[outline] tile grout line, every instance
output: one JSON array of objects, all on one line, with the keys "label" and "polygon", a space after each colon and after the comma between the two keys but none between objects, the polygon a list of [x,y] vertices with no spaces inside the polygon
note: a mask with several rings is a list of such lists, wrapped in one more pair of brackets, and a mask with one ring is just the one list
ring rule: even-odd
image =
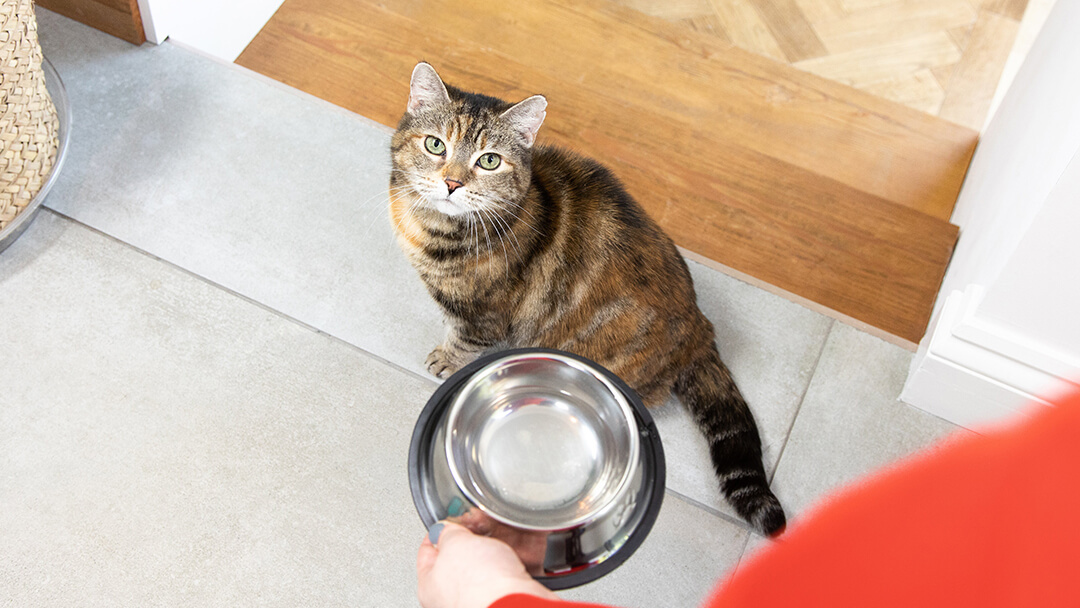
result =
[{"label": "tile grout line", "polygon": [[737,574],[738,570],[743,564],[747,557],[747,551],[749,550],[751,541],[756,537],[760,536],[756,533],[752,531],[747,537],[739,557],[735,564],[730,571],[729,578]]},{"label": "tile grout line", "polygon": [[665,487],[665,493],[689,505],[697,508],[726,522],[737,526],[740,528],[753,534],[754,533],[747,523],[740,519],[724,513],[715,508],[683,494],[669,487]]},{"label": "tile grout line", "polygon": [[[818,374],[823,356],[828,343],[840,322],[835,319],[831,319],[830,325],[820,348],[813,366],[813,371],[800,397],[796,411],[786,432],[776,462],[776,466],[768,477],[770,486],[780,466],[796,422],[801,412],[810,388]],[[731,570],[732,574],[736,573],[748,556],[747,551],[753,538],[761,536],[755,531],[750,529],[740,557]],[[712,509],[700,504],[700,506],[710,512],[716,512]],[[684,498],[689,502],[696,503],[696,501]],[[790,517],[788,523],[790,527]],[[726,517],[723,519],[731,519]]]},{"label": "tile grout line", "polygon": [[291,323],[325,337],[363,355],[387,365],[414,378],[422,380],[436,386],[441,383],[407,368],[303,321],[289,315],[268,305],[236,291],[170,261],[153,254],[134,245],[43,204],[42,209],[62,219],[92,232],[141,255],[161,263],[205,284],[263,310]]},{"label": "tile grout line", "polygon": [[836,330],[838,321],[833,319],[831,323],[818,353],[813,367],[813,371],[803,391],[794,415],[785,433],[783,442],[777,456],[776,465],[773,470],[768,476],[769,483],[772,484],[776,474],[779,469],[793,430],[814,380],[818,375],[821,362],[827,345],[833,334]]},{"label": "tile grout line", "polygon": [[708,514],[712,515],[725,522],[736,526],[748,533],[741,550],[738,558],[728,571],[724,578],[731,576],[736,572],[747,556],[746,554],[752,540],[756,538],[764,538],[754,530],[748,526],[746,522],[723,513],[716,509],[687,496],[675,490],[668,488],[665,493],[693,507],[699,508]]}]

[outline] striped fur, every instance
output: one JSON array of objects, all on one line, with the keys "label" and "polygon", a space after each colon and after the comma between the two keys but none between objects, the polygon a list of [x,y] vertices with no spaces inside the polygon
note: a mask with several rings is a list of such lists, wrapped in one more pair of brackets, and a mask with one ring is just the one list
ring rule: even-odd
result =
[{"label": "striped fur", "polygon": [[[516,105],[444,86],[431,67],[421,63],[414,73],[409,107],[392,139],[391,218],[400,244],[446,316],[448,338],[429,355],[426,365],[433,374],[444,378],[486,351],[521,346],[549,347],[573,352],[599,362],[629,383],[650,407],[664,402],[674,390],[707,438],[722,491],[741,516],[758,530],[772,535],[785,527],[784,512],[769,487],[762,465],[760,440],[753,416],[719,356],[712,325],[699,310],[689,270],[673,244],[606,168],[591,160],[557,148],[532,145],[546,104],[540,97]],[[487,171],[478,164],[480,154],[499,153],[501,170]],[[425,148],[428,136],[439,138],[447,147],[441,157]]]}]

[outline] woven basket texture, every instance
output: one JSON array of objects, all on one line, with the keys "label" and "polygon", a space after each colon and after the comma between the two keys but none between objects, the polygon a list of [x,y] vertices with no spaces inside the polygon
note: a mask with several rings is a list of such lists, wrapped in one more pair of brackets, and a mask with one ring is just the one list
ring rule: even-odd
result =
[{"label": "woven basket texture", "polygon": [[1,0],[0,5],[0,142],[3,148],[0,157],[0,230],[7,226],[32,200],[49,176],[57,153],[59,124],[55,107],[46,89],[42,63],[42,54],[37,35],[37,26],[32,0]]}]

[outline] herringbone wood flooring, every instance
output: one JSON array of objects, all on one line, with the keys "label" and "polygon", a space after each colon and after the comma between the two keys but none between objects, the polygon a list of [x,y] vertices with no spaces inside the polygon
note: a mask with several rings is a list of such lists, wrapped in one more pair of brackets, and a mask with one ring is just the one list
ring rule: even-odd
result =
[{"label": "herringbone wood flooring", "polygon": [[634,9],[671,21],[684,23],[744,49],[975,129],[982,128],[1028,0],[615,0]]}]

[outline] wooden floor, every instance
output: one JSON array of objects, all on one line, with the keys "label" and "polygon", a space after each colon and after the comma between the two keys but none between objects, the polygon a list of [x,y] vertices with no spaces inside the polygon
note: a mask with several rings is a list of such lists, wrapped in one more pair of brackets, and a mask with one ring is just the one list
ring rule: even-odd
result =
[{"label": "wooden floor", "polygon": [[616,0],[637,10],[679,23],[770,58],[976,129],[981,129],[1029,0]]},{"label": "wooden floor", "polygon": [[509,0],[496,4],[472,0],[447,3],[436,0],[287,0],[236,62],[383,123],[394,126],[404,110],[411,68],[420,59],[431,61],[449,83],[512,100],[543,92],[550,102],[541,138],[587,153],[612,167],[651,215],[691,255],[816,304],[909,345],[921,339],[958,231],[947,222],[977,139],[974,131],[736,47],[716,35],[605,0]]},{"label": "wooden floor", "polygon": [[146,41],[143,24],[137,0],[35,0],[35,4],[91,26],[137,45]]}]

